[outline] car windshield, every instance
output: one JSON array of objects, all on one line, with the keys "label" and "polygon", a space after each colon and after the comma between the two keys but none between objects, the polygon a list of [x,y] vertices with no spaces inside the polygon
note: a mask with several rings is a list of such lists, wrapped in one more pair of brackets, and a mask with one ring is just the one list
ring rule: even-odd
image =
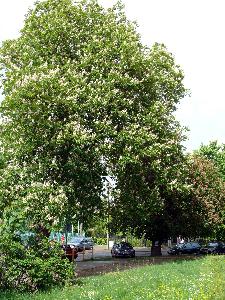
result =
[{"label": "car windshield", "polygon": [[79,238],[75,237],[71,239],[68,241],[71,243],[80,243],[83,239],[84,238]]},{"label": "car windshield", "polygon": [[196,247],[194,248],[199,247],[201,246],[197,243],[192,243],[192,247]]},{"label": "car windshield", "polygon": [[218,243],[208,243],[208,247],[211,248],[219,246],[218,245]]},{"label": "car windshield", "polygon": [[180,243],[175,246],[173,247],[175,248],[179,248],[179,249],[183,247],[185,245],[182,243]]},{"label": "car windshield", "polygon": [[117,246],[120,248],[127,248],[131,249],[132,247],[130,244],[126,243],[122,243]]}]

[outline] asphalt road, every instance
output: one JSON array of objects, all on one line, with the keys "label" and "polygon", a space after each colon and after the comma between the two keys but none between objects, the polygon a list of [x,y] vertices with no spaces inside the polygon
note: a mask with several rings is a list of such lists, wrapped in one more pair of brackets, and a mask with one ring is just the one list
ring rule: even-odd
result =
[{"label": "asphalt road", "polygon": [[[111,250],[106,248],[106,246],[94,246],[93,254],[91,250],[86,250],[85,253],[79,252],[78,257],[75,262],[76,266],[75,268],[78,276],[86,276],[96,274],[103,273],[107,271],[112,271],[116,268],[117,269],[123,269],[128,267],[153,263],[158,259],[150,257],[151,253],[150,248],[144,247],[135,247],[136,257],[134,258],[112,258],[111,254]],[[167,252],[167,248],[163,247],[162,252],[163,256],[160,259],[168,257]]]},{"label": "asphalt road", "polygon": [[[86,250],[85,253],[79,252],[78,257],[76,261],[80,262],[81,261],[93,259],[94,260],[99,260],[103,259],[104,260],[108,259],[112,259],[111,254],[111,249],[107,249],[106,246],[94,246],[93,253],[92,255],[92,250]],[[151,255],[151,251],[150,248],[146,247],[134,247],[136,255],[136,257],[148,257]],[[162,254],[163,256],[167,256],[168,255],[167,252],[168,248],[166,247],[162,247]]]}]

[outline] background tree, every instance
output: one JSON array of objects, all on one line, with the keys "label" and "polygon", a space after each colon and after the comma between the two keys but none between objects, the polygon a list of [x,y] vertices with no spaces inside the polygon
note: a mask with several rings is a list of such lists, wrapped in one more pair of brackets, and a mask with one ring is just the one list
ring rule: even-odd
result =
[{"label": "background tree", "polygon": [[217,141],[213,141],[208,144],[209,145],[204,145],[202,144],[199,149],[200,150],[196,150],[195,153],[206,158],[214,163],[218,169],[221,175],[221,177],[225,182],[225,145],[223,144],[219,145]]},{"label": "background tree", "polygon": [[199,155],[194,155],[190,157],[188,182],[191,186],[190,194],[186,202],[186,207],[184,207],[184,215],[187,234],[189,230],[189,236],[196,237],[198,236],[203,237],[208,237],[217,238],[218,229],[223,225],[223,218],[225,206],[225,184],[221,177],[220,171],[213,162]]},{"label": "background tree", "polygon": [[[213,141],[206,145],[201,145],[200,149],[194,152],[197,154],[205,158],[206,158],[214,164],[217,168],[219,172],[220,177],[222,178],[223,182],[225,182],[225,145],[223,144],[219,145],[217,141]],[[223,215],[223,221],[220,226],[217,227],[216,235],[217,239],[224,240],[225,236],[225,206],[222,213]]]}]

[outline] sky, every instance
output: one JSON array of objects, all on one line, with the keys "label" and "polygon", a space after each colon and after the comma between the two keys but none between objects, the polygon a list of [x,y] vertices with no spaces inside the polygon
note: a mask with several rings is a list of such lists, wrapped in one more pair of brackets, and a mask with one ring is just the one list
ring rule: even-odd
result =
[{"label": "sky", "polygon": [[[220,0],[123,0],[127,17],[131,20],[136,21],[139,25],[137,29],[141,36],[143,43],[149,47],[156,42],[165,44],[169,52],[173,53],[176,63],[180,65],[184,72],[185,76],[184,84],[191,91],[191,95],[182,99],[180,104],[175,115],[182,125],[189,128],[187,135],[188,139],[184,144],[189,152],[198,148],[202,143],[207,144],[213,140],[217,140],[221,143],[225,143],[225,96],[224,91],[225,85],[224,81],[225,61],[225,19],[224,15],[225,9],[225,0]],[[33,6],[34,0],[0,0],[0,44],[3,40],[17,37],[23,25],[24,16],[27,12],[28,8]],[[100,3],[106,7],[113,5],[117,0],[99,0]]]}]

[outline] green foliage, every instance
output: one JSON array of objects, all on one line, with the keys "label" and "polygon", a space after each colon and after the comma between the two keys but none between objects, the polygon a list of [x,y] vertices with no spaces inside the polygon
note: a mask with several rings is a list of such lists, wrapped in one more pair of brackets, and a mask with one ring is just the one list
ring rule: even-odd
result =
[{"label": "green foliage", "polygon": [[145,238],[144,236],[140,238],[135,237],[129,234],[127,235],[126,236],[127,241],[131,243],[133,245],[131,246],[138,247],[144,247],[142,246],[150,247],[151,245],[151,241],[146,239]]},{"label": "green foliage", "polygon": [[206,145],[201,145],[199,149],[200,150],[196,150],[195,153],[206,158],[214,163],[218,169],[221,175],[221,177],[225,182],[225,145],[223,144],[219,145],[217,141],[213,141]]},{"label": "green foliage", "polygon": [[[122,174],[121,191],[115,199],[115,206],[112,207],[112,212],[114,216],[112,228],[120,228],[125,234],[130,232],[140,238],[144,235],[144,239],[149,239],[153,241],[162,241],[167,238],[178,235],[186,227],[182,220],[182,212],[183,208],[186,204],[187,195],[189,194],[190,186],[186,179],[187,170],[186,160],[180,151],[173,163],[173,159],[171,156],[171,162],[164,168],[159,167],[157,172],[152,169],[152,164],[147,161],[145,165],[134,166],[128,165],[126,176]],[[165,159],[162,157],[162,161]]]},{"label": "green foliage", "polygon": [[189,157],[189,174],[187,180],[191,187],[190,192],[187,198],[186,204],[183,208],[183,214],[186,231],[189,232],[189,236],[196,236],[218,238],[217,233],[218,229],[223,226],[225,203],[225,184],[221,177],[220,171],[213,162],[202,156],[196,154]]},{"label": "green foliage", "polygon": [[93,240],[96,245],[107,245],[107,238],[105,237],[93,237]]},{"label": "green foliage", "polygon": [[[219,172],[220,177],[222,178],[223,182],[225,182],[225,145],[223,144],[219,145],[217,141],[212,141],[214,142],[211,142],[207,145],[201,145],[200,149],[194,152],[199,155],[206,158],[211,161],[215,165]],[[216,233],[213,234],[218,238],[218,239],[223,240],[225,239],[225,204],[224,202],[224,207],[222,211],[221,212],[223,221],[222,221],[221,225],[217,227]]]},{"label": "green foliage", "polygon": [[0,249],[0,290],[16,290],[20,292],[29,291],[33,291],[47,289],[55,285],[64,285],[74,281],[74,267],[64,256],[63,250],[61,248],[59,244],[50,244],[48,240],[37,236],[31,237],[26,245],[22,244],[19,236],[11,236],[2,234],[1,238]]},{"label": "green foliage", "polygon": [[[115,208],[121,201],[131,203],[130,207],[138,212],[140,219],[157,221],[163,210],[164,198],[160,193],[161,186],[165,186],[168,191],[177,186],[176,180],[180,175],[180,165],[183,159],[181,141],[184,139],[182,129],[173,114],[179,101],[186,93],[183,83],[183,72],[164,45],[156,44],[150,49],[142,44],[134,23],[128,21],[120,3],[105,11],[96,1],[48,0],[37,3],[34,9],[29,12],[19,38],[5,42],[0,50],[0,65],[4,96],[0,111],[2,116],[1,133],[3,156],[6,160],[1,176],[2,182],[0,200],[0,206],[4,222],[13,223],[17,226],[29,228],[38,223],[47,228],[78,219],[85,225],[89,224],[95,213],[103,209],[102,197],[102,175],[111,175],[117,179]],[[148,223],[143,223],[142,234],[145,230]],[[15,221],[9,221],[12,214]]]}]

